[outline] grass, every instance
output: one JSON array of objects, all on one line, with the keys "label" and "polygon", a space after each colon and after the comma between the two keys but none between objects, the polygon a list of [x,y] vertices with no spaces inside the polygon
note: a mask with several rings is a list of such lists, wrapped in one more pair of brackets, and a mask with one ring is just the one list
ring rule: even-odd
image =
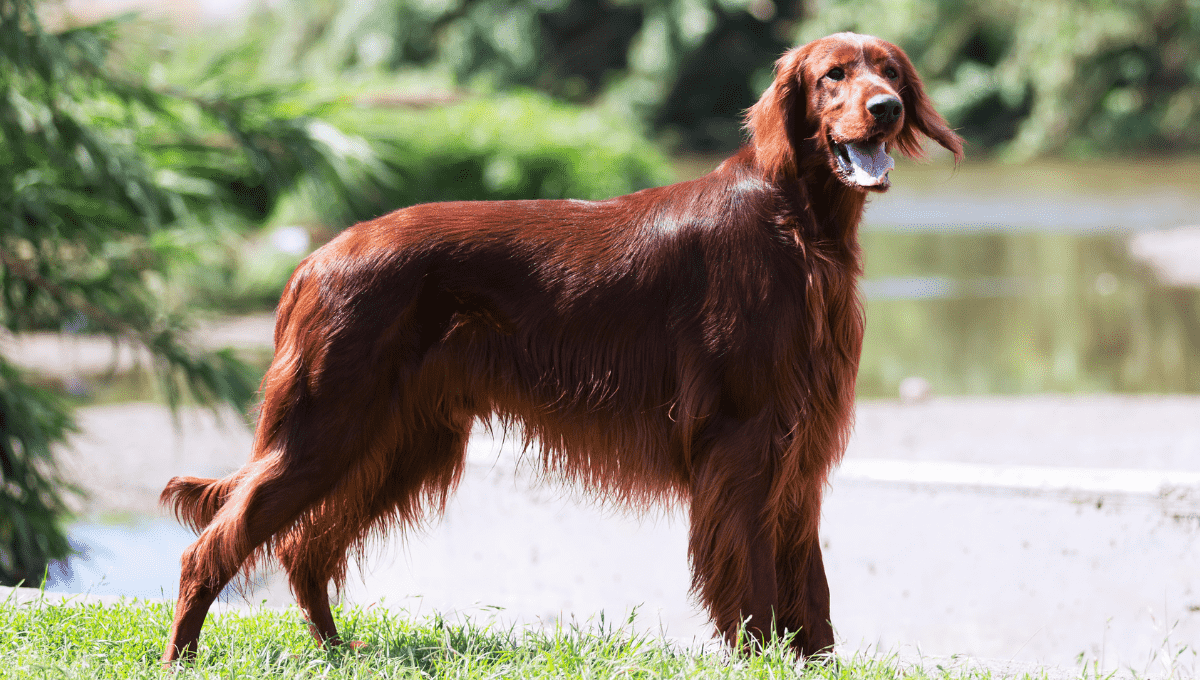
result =
[{"label": "grass", "polygon": [[897,680],[992,680],[991,671],[909,667],[894,658],[840,658],[826,665],[800,664],[778,643],[755,655],[731,654],[721,649],[688,650],[660,639],[605,622],[586,627],[560,627],[549,631],[501,629],[473,622],[451,623],[437,616],[416,622],[380,609],[340,608],[334,613],[344,637],[368,643],[362,651],[316,648],[296,608],[210,615],[204,630],[198,659],[165,672],[157,663],[172,617],[171,603],[131,601],[105,605],[93,603],[64,606],[39,602],[17,604],[12,600],[0,602],[0,678],[368,678],[461,678],[482,680],[496,678],[770,678]]}]

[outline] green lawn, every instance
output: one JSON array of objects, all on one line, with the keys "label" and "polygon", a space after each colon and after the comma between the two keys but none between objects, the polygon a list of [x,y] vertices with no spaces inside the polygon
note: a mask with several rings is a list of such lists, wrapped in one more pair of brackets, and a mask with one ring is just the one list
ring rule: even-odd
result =
[{"label": "green lawn", "polygon": [[549,632],[522,632],[471,624],[451,624],[435,616],[416,622],[378,609],[340,608],[335,614],[345,638],[367,642],[363,651],[317,649],[309,635],[297,608],[210,616],[204,628],[199,658],[168,673],[157,662],[171,619],[171,603],[137,602],[64,606],[0,601],[0,678],[245,678],[288,677],[337,678],[613,678],[807,678],[822,679],[861,678],[874,680],[975,678],[990,680],[990,672],[908,668],[894,659],[843,658],[824,666],[799,664],[778,644],[759,656],[732,655],[722,650],[697,651],[675,647],[655,637],[629,633],[628,629],[604,621],[587,629],[565,628]]}]

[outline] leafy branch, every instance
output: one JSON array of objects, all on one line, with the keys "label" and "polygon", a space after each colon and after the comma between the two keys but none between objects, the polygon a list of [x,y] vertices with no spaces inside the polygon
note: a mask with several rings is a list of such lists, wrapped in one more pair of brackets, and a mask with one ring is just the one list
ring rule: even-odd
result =
[{"label": "leafy branch", "polygon": [[[186,343],[187,315],[167,304],[162,287],[182,229],[207,229],[218,216],[234,213],[256,220],[270,213],[283,194],[305,181],[352,194],[354,182],[374,181],[371,151],[320,119],[324,105],[298,106],[280,88],[195,95],[178,88],[157,86],[110,66],[110,51],[120,20],[111,20],[51,33],[42,28],[33,0],[0,0],[0,322],[13,332],[60,327],[72,320],[86,318],[85,330],[146,348],[166,400],[174,407],[188,396],[203,404],[248,408],[255,390],[253,372],[230,351],[201,351]],[[66,556],[68,545],[60,525],[69,489],[55,471],[53,451],[73,429],[70,407],[0,356],[0,583],[37,579],[49,560]]]}]

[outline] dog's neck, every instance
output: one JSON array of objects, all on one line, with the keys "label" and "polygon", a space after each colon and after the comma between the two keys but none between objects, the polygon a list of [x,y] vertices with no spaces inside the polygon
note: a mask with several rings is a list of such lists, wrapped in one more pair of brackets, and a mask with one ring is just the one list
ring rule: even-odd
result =
[{"label": "dog's neck", "polygon": [[795,158],[779,167],[765,167],[756,157],[756,150],[753,144],[745,145],[733,159],[745,164],[761,174],[763,179],[773,185],[785,204],[785,221],[808,241],[839,244],[857,250],[857,232],[866,204],[866,192],[850,188],[837,178],[822,154],[811,141],[805,140],[796,151]]},{"label": "dog's neck", "polygon": [[817,234],[848,245],[857,242],[857,232],[866,204],[866,192],[848,187],[836,177],[823,158],[818,160],[810,172],[801,172],[793,186],[800,187],[796,192],[807,204],[815,217]]}]

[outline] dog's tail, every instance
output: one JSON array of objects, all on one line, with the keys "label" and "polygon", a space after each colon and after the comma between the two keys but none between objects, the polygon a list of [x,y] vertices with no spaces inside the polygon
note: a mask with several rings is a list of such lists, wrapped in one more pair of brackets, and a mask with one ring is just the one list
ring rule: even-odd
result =
[{"label": "dog's tail", "polygon": [[169,507],[178,520],[200,534],[224,504],[239,481],[239,476],[235,474],[229,477],[217,479],[178,476],[171,479],[160,496],[159,502],[161,506]]}]

